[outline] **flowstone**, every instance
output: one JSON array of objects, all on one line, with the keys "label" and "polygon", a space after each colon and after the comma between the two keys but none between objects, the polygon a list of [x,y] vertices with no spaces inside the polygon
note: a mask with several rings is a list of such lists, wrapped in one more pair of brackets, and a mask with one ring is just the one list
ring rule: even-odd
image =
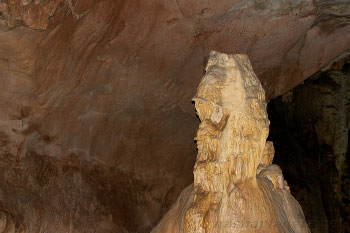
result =
[{"label": "flowstone", "polygon": [[212,232],[229,233],[236,232],[267,232],[271,233],[294,232],[300,233],[309,232],[301,207],[290,193],[287,183],[284,179],[280,168],[272,163],[274,151],[272,142],[266,142],[269,130],[269,122],[266,111],[265,93],[251,66],[248,56],[240,54],[230,55],[212,51],[210,55],[205,74],[198,88],[196,96],[193,98],[198,115],[201,121],[196,137],[198,150],[197,160],[194,169],[194,183],[186,188],[181,194],[176,203],[153,230],[152,233],[163,232],[205,233]]}]

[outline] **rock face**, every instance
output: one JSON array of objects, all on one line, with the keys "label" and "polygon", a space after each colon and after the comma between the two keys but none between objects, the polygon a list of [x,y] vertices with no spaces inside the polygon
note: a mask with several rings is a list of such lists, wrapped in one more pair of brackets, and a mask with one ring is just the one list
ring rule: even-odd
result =
[{"label": "rock face", "polygon": [[193,111],[191,100],[201,79],[210,49],[228,53],[241,53],[248,54],[268,98],[284,93],[347,51],[350,46],[349,2],[345,0],[214,0],[201,1],[192,0],[0,0],[0,197],[1,209],[16,226],[22,226],[29,231],[62,232],[149,232],[174,202],[182,190],[193,182],[193,168],[196,156],[196,148],[193,142],[198,123]]},{"label": "rock face", "polygon": [[205,74],[198,88],[197,94],[194,98],[197,113],[201,120],[197,135],[198,154],[194,172],[194,183],[184,190],[176,203],[152,232],[157,233],[174,232],[218,232],[222,233],[229,232],[310,232],[306,224],[303,213],[299,205],[289,192],[280,168],[276,165],[271,164],[274,152],[272,142],[266,142],[269,129],[269,123],[266,112],[265,94],[258,79],[253,71],[247,55],[228,55],[215,52],[211,52]]}]

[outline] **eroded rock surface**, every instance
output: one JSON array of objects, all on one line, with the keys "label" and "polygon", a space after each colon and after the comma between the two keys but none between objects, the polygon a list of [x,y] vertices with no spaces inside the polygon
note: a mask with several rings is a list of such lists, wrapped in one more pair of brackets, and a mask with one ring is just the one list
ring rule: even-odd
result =
[{"label": "eroded rock surface", "polygon": [[349,49],[349,3],[345,0],[326,1],[294,0],[239,1],[235,0],[209,1],[181,0],[140,0],[136,1],[120,0],[0,0],[0,141],[1,147],[0,174],[0,201],[4,210],[18,226],[22,225],[29,230],[43,229],[47,232],[69,231],[78,232],[100,231],[133,232],[149,232],[174,202],[184,187],[193,182],[193,168],[196,152],[193,140],[198,124],[191,101],[202,75],[210,49],[228,53],[246,53],[251,57],[253,66],[265,89],[268,97],[279,95],[294,87],[311,74],[324,67]]},{"label": "eroded rock surface", "polygon": [[269,123],[266,112],[265,94],[258,79],[253,71],[247,55],[228,55],[215,52],[211,52],[205,74],[198,88],[197,95],[193,98],[195,102],[197,113],[201,120],[197,135],[198,154],[194,172],[194,183],[184,190],[177,202],[152,232],[154,233],[177,232],[221,232],[277,232],[310,232],[307,226],[300,206],[290,193],[280,168],[272,163],[273,155],[273,146],[271,142],[266,142],[269,129]]}]

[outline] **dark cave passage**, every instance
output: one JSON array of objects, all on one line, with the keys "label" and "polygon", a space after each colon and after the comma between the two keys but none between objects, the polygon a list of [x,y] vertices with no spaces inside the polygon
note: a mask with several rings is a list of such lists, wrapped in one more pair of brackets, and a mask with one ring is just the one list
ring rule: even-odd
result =
[{"label": "dark cave passage", "polygon": [[268,140],[273,141],[275,149],[274,162],[282,168],[284,176],[290,186],[291,193],[298,201],[302,207],[311,232],[350,232],[349,220],[350,204],[349,148],[349,133],[350,107],[349,103],[350,97],[350,82],[349,59],[345,59],[326,71],[317,73],[289,92],[270,101],[268,105],[268,113],[270,121],[270,134]]}]

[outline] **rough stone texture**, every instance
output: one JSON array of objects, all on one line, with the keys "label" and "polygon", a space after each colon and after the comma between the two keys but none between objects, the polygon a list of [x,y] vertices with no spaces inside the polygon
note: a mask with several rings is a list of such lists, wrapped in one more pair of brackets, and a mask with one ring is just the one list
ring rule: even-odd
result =
[{"label": "rough stone texture", "polygon": [[348,56],[333,64],[327,71],[319,72],[308,79],[303,83],[281,97],[271,101],[269,115],[272,120],[270,140],[275,140],[277,154],[276,161],[283,169],[290,184],[292,193],[302,206],[309,226],[312,232],[330,232],[334,233],[345,232],[350,232],[350,204],[349,148],[348,140],[350,120],[349,114],[350,96],[350,74],[349,70],[350,60]]},{"label": "rough stone texture", "polygon": [[60,8],[60,4],[64,2],[64,0],[4,0],[0,0],[0,11],[4,19],[9,27],[14,27],[19,25],[24,24],[34,29],[47,29],[50,21],[50,17],[54,16],[56,12]]},{"label": "rough stone texture", "polygon": [[196,151],[193,139],[198,122],[194,115],[191,100],[202,75],[209,51],[213,49],[229,53],[247,53],[269,97],[284,93],[349,49],[349,3],[345,1],[300,1],[290,0],[248,1],[144,0],[135,1],[119,0],[40,1],[0,0],[0,133],[1,153],[0,170],[1,204],[4,211],[18,226],[22,224],[27,229],[43,229],[47,232],[68,231],[99,231],[104,232],[105,225],[118,232],[149,232],[176,199],[183,188],[193,182],[192,172]]},{"label": "rough stone texture", "polygon": [[[276,165],[271,164],[273,156],[273,146],[271,142],[266,143],[269,127],[266,110],[265,94],[258,79],[253,71],[247,55],[228,55],[215,52],[211,52],[205,74],[198,88],[197,95],[193,98],[195,102],[197,113],[201,120],[197,134],[198,153],[194,173],[194,183],[185,189],[174,206],[164,217],[151,233],[170,233],[182,232],[187,233],[224,232],[280,232],[310,232],[307,226],[300,206],[288,191],[280,168]],[[263,167],[257,175],[258,164]]]}]

